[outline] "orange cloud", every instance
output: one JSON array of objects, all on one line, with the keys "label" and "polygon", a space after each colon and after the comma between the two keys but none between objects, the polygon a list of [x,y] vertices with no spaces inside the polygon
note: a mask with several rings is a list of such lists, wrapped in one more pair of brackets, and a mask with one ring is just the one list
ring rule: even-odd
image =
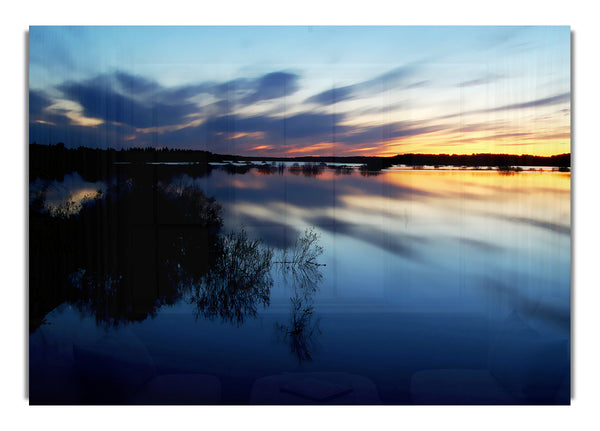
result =
[{"label": "orange cloud", "polygon": [[371,147],[356,148],[352,148],[341,152],[344,153],[364,152],[366,151],[374,151],[378,150],[378,147],[374,146],[369,146]]},{"label": "orange cloud", "polygon": [[[333,143],[323,142],[324,143],[319,143],[302,147],[289,149],[284,152],[287,154],[301,153],[318,152],[322,150],[326,150],[331,151],[334,145]],[[323,155],[321,154],[310,154],[313,155]]]},{"label": "orange cloud", "polygon": [[264,132],[258,131],[256,132],[238,132],[228,138],[231,139],[236,139],[244,137],[248,137],[254,139],[264,139]]},{"label": "orange cloud", "polygon": [[260,146],[253,147],[248,149],[248,151],[255,151],[272,149],[275,148],[271,145],[258,145]]}]

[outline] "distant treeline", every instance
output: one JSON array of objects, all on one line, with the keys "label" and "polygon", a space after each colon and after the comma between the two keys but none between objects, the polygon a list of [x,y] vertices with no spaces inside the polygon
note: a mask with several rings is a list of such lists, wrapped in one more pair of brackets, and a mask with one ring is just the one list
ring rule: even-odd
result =
[{"label": "distant treeline", "polygon": [[280,159],[276,158],[271,160],[280,160],[308,162],[344,163],[363,164],[372,170],[380,170],[396,165],[419,166],[454,166],[485,167],[532,166],[565,167],[570,167],[571,161],[570,153],[546,157],[529,155],[483,154],[461,155],[451,154],[405,154],[388,157],[366,157],[362,156],[348,157],[300,157]]},{"label": "distant treeline", "polygon": [[207,151],[197,150],[139,148],[117,150],[113,149],[98,149],[83,147],[68,150],[62,142],[55,145],[42,145],[34,143],[29,145],[29,175],[31,180],[36,178],[53,179],[62,179],[65,173],[76,171],[85,177],[98,179],[110,177],[117,168],[115,164],[122,163],[139,164],[157,162],[182,162],[193,163],[197,166],[189,168],[207,171],[209,162],[235,161],[240,162],[258,160],[268,162],[286,161],[292,162],[333,163],[361,164],[374,171],[401,164],[411,166],[429,165],[434,166],[490,166],[494,167],[511,166],[537,166],[570,167],[572,158],[569,153],[547,157],[526,155],[486,154],[458,155],[440,154],[436,155],[426,154],[405,154],[388,157],[365,157],[361,156],[341,157],[326,156],[320,157],[257,157],[215,154]]},{"label": "distant treeline", "polygon": [[42,145],[34,143],[29,145],[29,177],[31,181],[36,178],[49,179],[62,179],[65,174],[75,171],[79,172],[83,177],[91,181],[110,177],[118,170],[116,163],[126,162],[136,164],[155,162],[194,162],[205,166],[209,162],[216,162],[221,161],[222,157],[206,151],[180,150],[157,150],[153,148],[138,148],[123,150],[90,148],[81,146],[75,149],[68,149],[62,142],[55,145]]},{"label": "distant treeline", "polygon": [[484,153],[482,154],[460,155],[439,154],[435,155],[427,154],[404,154],[386,158],[369,158],[370,160],[364,163],[377,167],[380,163],[382,168],[400,164],[411,166],[421,166],[425,165],[436,166],[502,167],[513,166],[538,166],[561,167],[570,167],[571,163],[571,157],[570,153],[546,157],[529,155],[513,155]]}]

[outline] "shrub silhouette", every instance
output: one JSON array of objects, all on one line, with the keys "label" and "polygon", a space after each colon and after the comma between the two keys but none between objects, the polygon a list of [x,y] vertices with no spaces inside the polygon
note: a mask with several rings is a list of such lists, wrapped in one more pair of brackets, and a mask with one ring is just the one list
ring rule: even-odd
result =
[{"label": "shrub silhouette", "polygon": [[47,211],[42,203],[43,196],[38,196],[31,207],[29,224],[30,232],[30,331],[36,330],[46,314],[62,302],[69,301],[77,305],[81,310],[93,314],[97,321],[110,325],[128,321],[142,320],[153,315],[161,305],[175,302],[181,295],[172,281],[170,265],[175,262],[188,267],[197,276],[206,272],[214,261],[218,251],[218,234],[222,225],[221,206],[193,186],[187,186],[178,193],[154,183],[151,177],[139,177],[134,181],[128,180],[111,187],[107,192],[81,204],[79,211],[71,201],[58,211]]}]

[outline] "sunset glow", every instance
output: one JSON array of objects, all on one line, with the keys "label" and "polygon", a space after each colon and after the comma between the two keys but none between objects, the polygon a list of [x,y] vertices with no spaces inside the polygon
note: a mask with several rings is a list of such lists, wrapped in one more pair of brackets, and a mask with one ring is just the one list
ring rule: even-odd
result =
[{"label": "sunset glow", "polygon": [[[255,156],[353,156],[391,156],[404,153],[453,154],[490,153],[548,155],[570,153],[570,29],[566,27],[158,27],[30,27],[30,141],[48,145],[63,141],[68,148],[81,146],[123,148],[146,146],[206,150],[216,153]],[[169,61],[158,67],[155,61],[168,55]],[[222,53],[219,40],[227,44],[227,56]]]}]

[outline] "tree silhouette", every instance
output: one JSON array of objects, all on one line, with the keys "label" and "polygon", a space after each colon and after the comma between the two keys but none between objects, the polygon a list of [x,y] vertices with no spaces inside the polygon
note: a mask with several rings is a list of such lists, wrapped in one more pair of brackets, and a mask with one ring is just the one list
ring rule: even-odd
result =
[{"label": "tree silhouette", "polygon": [[270,291],[273,285],[273,279],[270,273],[273,253],[271,249],[263,245],[261,241],[249,239],[244,229],[237,232],[233,232],[220,237],[217,245],[218,253],[214,264],[200,279],[188,278],[184,283],[188,284],[191,293],[190,302],[195,305],[196,316],[213,320],[219,318],[225,322],[241,325],[247,317],[255,317],[259,305],[268,306],[270,302]]},{"label": "tree silhouette", "polygon": [[275,323],[275,329],[278,341],[288,344],[290,351],[297,359],[299,364],[305,361],[312,361],[313,355],[318,346],[318,338],[321,333],[319,322],[314,313],[314,296],[318,289],[323,276],[320,269],[325,265],[317,262],[323,251],[319,243],[319,235],[312,229],[307,229],[302,235],[297,238],[291,250],[285,250],[277,262],[282,279],[291,291],[290,302],[290,316],[287,323]]}]

